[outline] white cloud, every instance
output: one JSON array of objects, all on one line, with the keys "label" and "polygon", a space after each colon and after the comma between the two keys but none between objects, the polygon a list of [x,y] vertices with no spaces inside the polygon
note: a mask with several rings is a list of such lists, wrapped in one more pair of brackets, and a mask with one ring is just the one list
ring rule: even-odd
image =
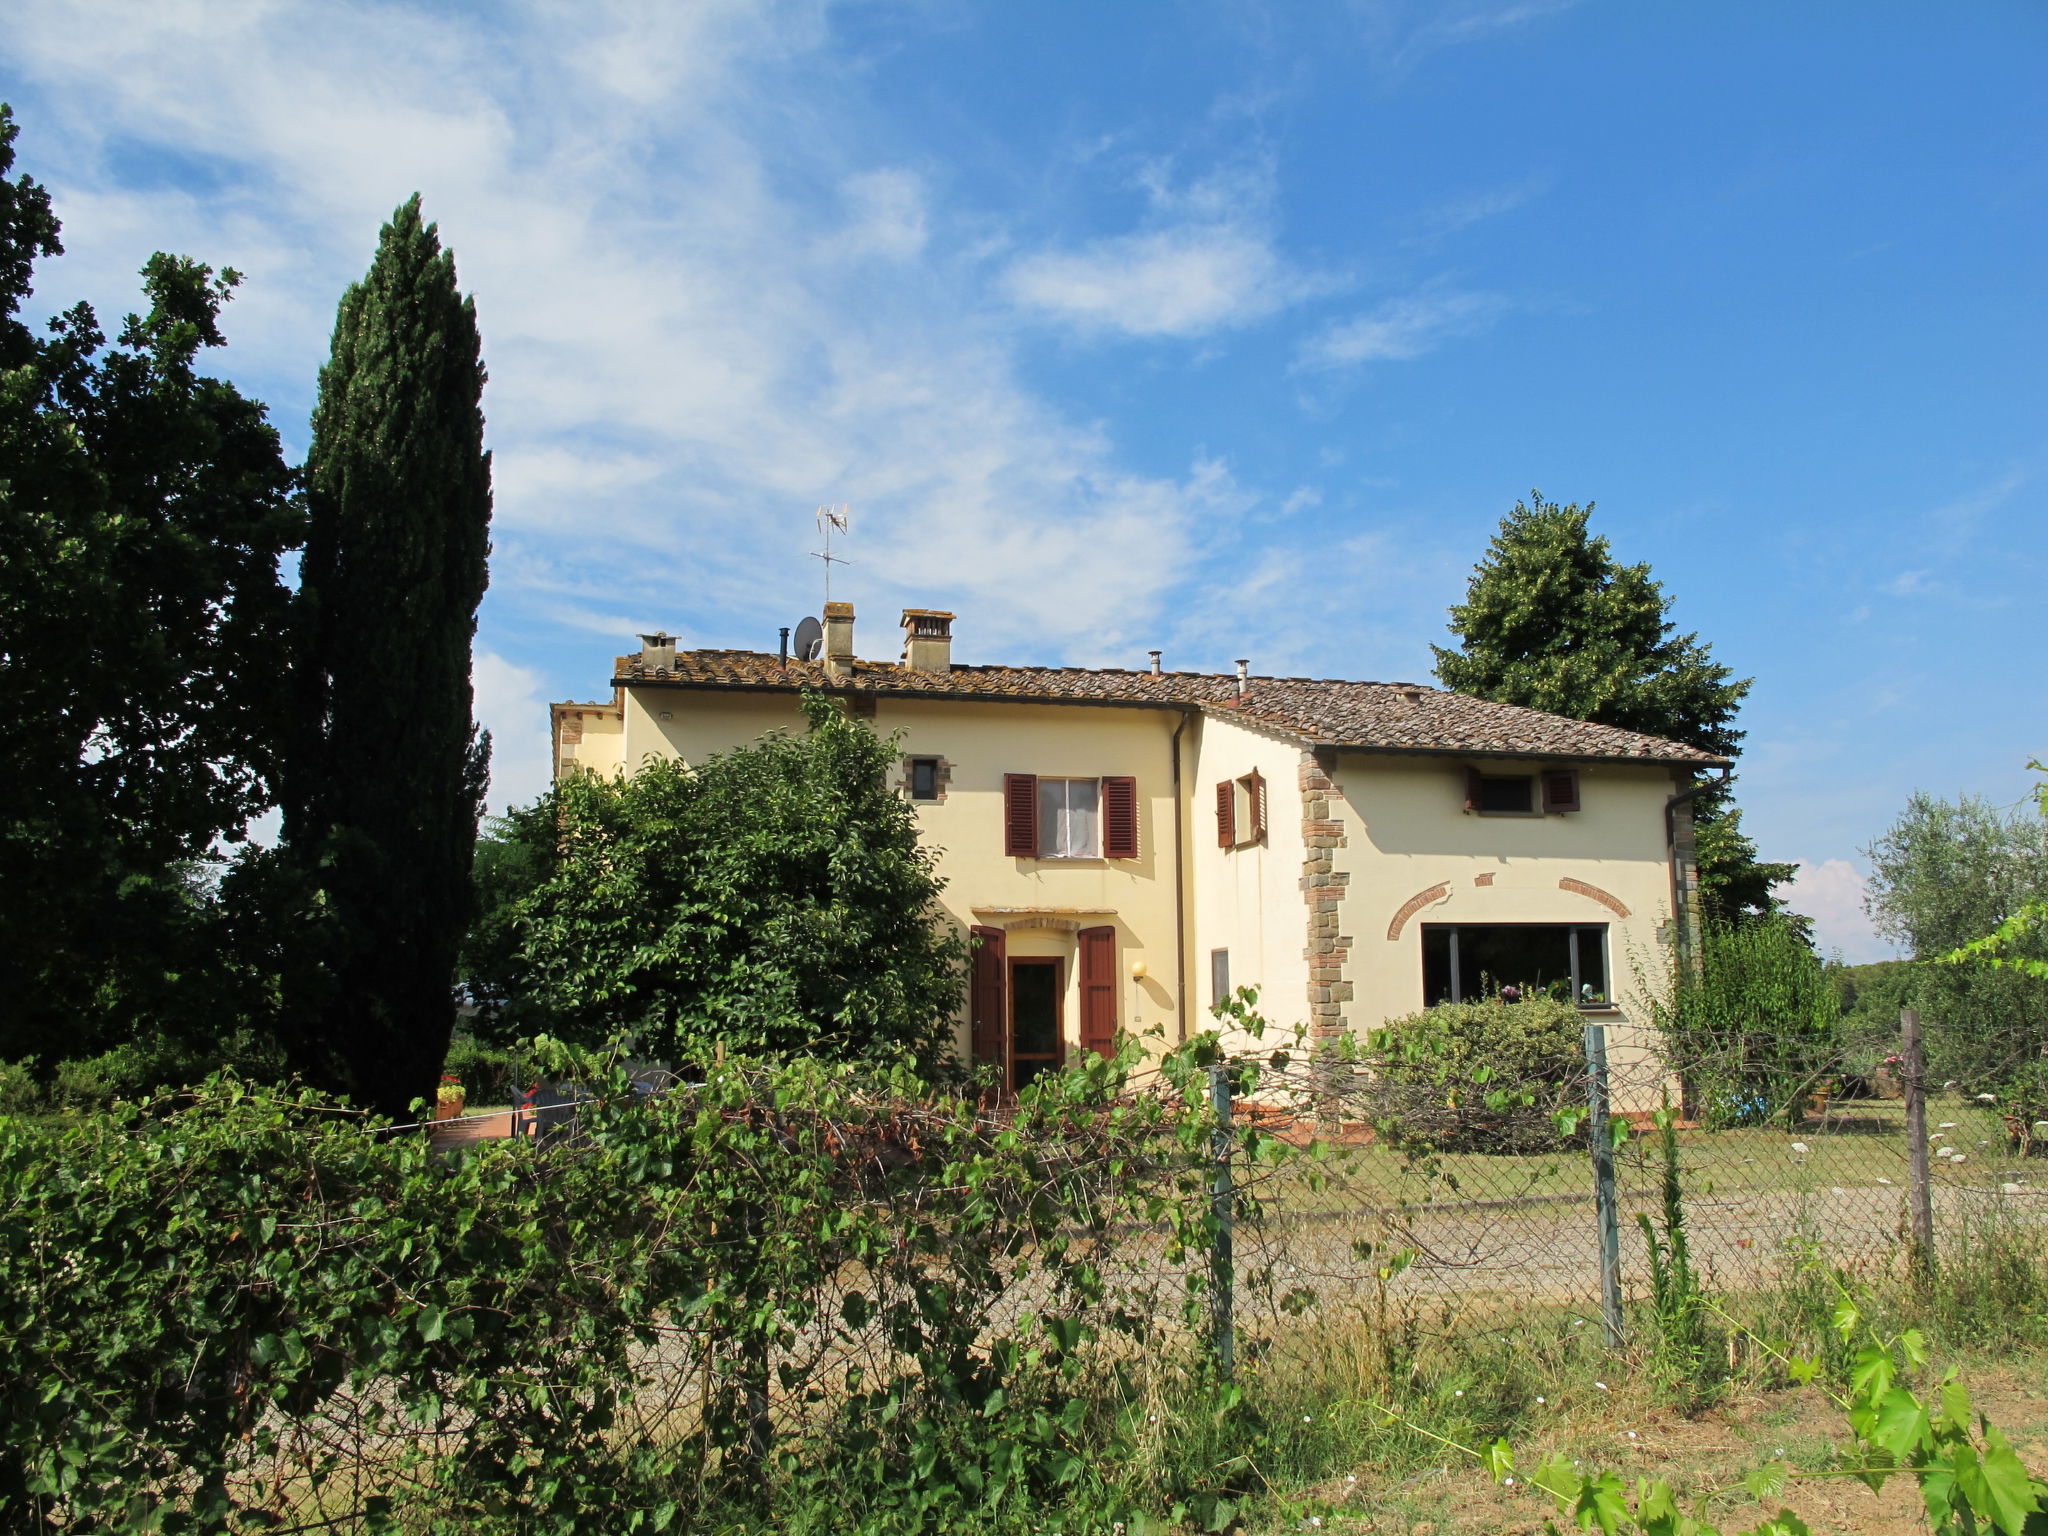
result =
[{"label": "white cloud", "polygon": [[1507,305],[1500,295],[1485,292],[1429,289],[1390,301],[1368,314],[1332,324],[1306,342],[1298,353],[1297,366],[1311,371],[1354,367],[1374,362],[1410,360],[1424,355],[1446,340],[1485,329]]},{"label": "white cloud", "polygon": [[[642,0],[457,9],[261,0],[122,5],[81,3],[20,9],[7,21],[9,68],[43,92],[41,116],[24,122],[22,164],[54,189],[72,251],[43,289],[129,298],[139,262],[159,246],[242,267],[250,281],[228,317],[229,366],[296,433],[342,286],[362,274],[382,218],[417,187],[476,298],[491,377],[485,401],[496,458],[497,549],[482,644],[501,626],[660,623],[708,643],[760,643],[816,604],[810,509],[822,501],[854,501],[862,518],[844,580],[872,637],[900,602],[958,606],[962,650],[1093,660],[1143,636],[1200,547],[1204,524],[1253,502],[1221,463],[1195,458],[1181,475],[1133,473],[1098,427],[1071,419],[1020,379],[1011,311],[989,305],[988,222],[952,212],[879,126],[859,74],[826,51],[825,7],[811,0],[669,6]],[[1175,227],[1013,269],[1032,302],[1128,330],[1176,335],[1241,322],[1283,301],[1296,281],[1245,211],[1245,186],[1222,176],[1153,198]],[[204,177],[123,174],[121,146],[141,145],[207,165]],[[576,663],[601,673],[610,651]]]},{"label": "white cloud", "polygon": [[1813,918],[1816,943],[1824,953],[1838,954],[1846,963],[1857,964],[1898,957],[1895,950],[1877,934],[1865,905],[1866,887],[1864,872],[1849,860],[1837,858],[1817,861],[1799,861],[1796,875],[1777,889],[1777,893],[1793,910]]},{"label": "white cloud", "polygon": [[491,735],[490,788],[486,803],[494,814],[509,805],[526,805],[546,789],[551,778],[550,729],[541,674],[486,650],[477,651],[471,668],[475,718]]},{"label": "white cloud", "polygon": [[1191,337],[1260,320],[1295,301],[1306,291],[1303,281],[1288,270],[1267,239],[1230,223],[1188,225],[1096,241],[1074,252],[1043,252],[1020,258],[1006,273],[1005,288],[1017,304],[1090,330],[1119,331],[1129,335]]}]

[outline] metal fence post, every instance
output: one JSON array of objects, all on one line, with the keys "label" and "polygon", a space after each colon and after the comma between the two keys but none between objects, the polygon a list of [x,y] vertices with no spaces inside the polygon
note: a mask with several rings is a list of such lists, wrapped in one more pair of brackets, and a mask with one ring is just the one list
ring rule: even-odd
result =
[{"label": "metal fence post", "polygon": [[1608,1068],[1604,1024],[1589,1021],[1584,1027],[1584,1043],[1588,1074],[1588,1125],[1595,1189],[1603,1320],[1610,1346],[1619,1348],[1624,1341],[1620,1273],[1618,1195],[1608,1103]]},{"label": "metal fence post", "polygon": [[1932,1277],[1934,1251],[1928,1139],[1926,1125],[1924,1050],[1918,1009],[1906,1009],[1901,1012],[1902,1068],[1909,1156],[1909,1203],[1912,1231],[1910,1259],[1914,1273],[1923,1280]]},{"label": "metal fence post", "polygon": [[1212,1346],[1217,1369],[1226,1380],[1234,1373],[1234,1259],[1233,1252],[1234,1196],[1232,1169],[1233,1144],[1230,1069],[1225,1063],[1210,1067],[1210,1085],[1214,1118],[1211,1140],[1212,1174],[1212,1212],[1215,1228],[1211,1259],[1211,1302]]}]

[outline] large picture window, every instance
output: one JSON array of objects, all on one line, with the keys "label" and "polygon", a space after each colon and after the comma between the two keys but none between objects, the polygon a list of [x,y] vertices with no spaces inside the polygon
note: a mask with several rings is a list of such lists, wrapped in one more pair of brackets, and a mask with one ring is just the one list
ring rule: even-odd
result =
[{"label": "large picture window", "polygon": [[1604,925],[1493,924],[1489,925],[1423,924],[1422,951],[1425,1000],[1430,1005],[1478,1000],[1499,994],[1504,987],[1513,986],[1524,996],[1547,994],[1585,1006],[1604,1006],[1611,1001]]}]

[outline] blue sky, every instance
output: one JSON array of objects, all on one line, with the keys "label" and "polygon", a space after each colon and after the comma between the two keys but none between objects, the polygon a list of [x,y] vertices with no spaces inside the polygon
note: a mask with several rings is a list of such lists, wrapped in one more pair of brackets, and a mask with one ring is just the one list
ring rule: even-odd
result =
[{"label": "blue sky", "polygon": [[598,695],[633,632],[665,625],[695,644],[760,646],[820,602],[813,508],[852,502],[850,595],[868,655],[894,656],[898,606],[954,608],[961,659],[1136,665],[1157,645],[1171,666],[1426,680],[1445,614],[1498,519],[1526,491],[1597,504],[1596,526],[1676,595],[1675,619],[1752,677],[1740,795],[1766,854],[1804,863],[1797,898],[1847,958],[1881,954],[1859,911],[1860,854],[1916,788],[2018,801],[2048,740],[2040,651],[2048,570],[2048,8],[2035,3],[1638,5],[1621,0],[1291,4],[645,3],[418,5],[229,0],[45,4],[0,17],[0,92],[22,120],[21,164],[54,190],[70,254],[42,269],[39,300],[124,310],[149,252],[176,249],[247,273],[218,367],[270,404],[296,456],[338,293],[366,264],[380,220],[417,188],[477,297],[490,369],[498,551],[479,640],[479,709],[498,741],[497,801],[531,796],[545,777],[545,700]]}]

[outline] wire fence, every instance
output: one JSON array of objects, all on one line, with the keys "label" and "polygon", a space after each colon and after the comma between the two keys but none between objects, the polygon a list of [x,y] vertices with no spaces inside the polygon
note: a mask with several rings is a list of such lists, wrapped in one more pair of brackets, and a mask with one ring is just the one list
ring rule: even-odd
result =
[{"label": "wire fence", "polygon": [[1813,1260],[1852,1275],[1928,1261],[1974,1226],[1993,1221],[2048,1229],[2048,1129],[1988,1095],[1922,1082],[1907,1039],[1893,1070],[1871,1074],[1811,1073],[1823,1085],[1790,1102],[1757,1099],[1718,1123],[1700,1111],[1702,1076],[1662,1043],[1609,1055],[1606,1023],[1586,1024],[1584,1064],[1531,1081],[1390,1080],[1386,1061],[1302,1062],[1291,1052],[1247,1052],[1217,1072],[1211,1101],[1247,1081],[1231,1116],[1311,1155],[1260,1161],[1233,1147],[1240,1230],[1234,1237],[1238,1270],[1272,1277],[1270,1300],[1277,1318],[1294,1302],[1425,1313],[1443,1330],[1495,1328],[1533,1311],[1565,1314],[1624,1341],[1629,1313],[1649,1298],[1667,1174],[1659,1114],[1671,1117],[1690,1259],[1710,1290],[1761,1290]]},{"label": "wire fence", "polygon": [[1933,1262],[1976,1221],[2048,1228],[2048,1131],[1962,1089],[1922,1083],[1908,1031],[1897,1072],[1819,1075],[1794,1098],[1730,1094],[1714,1063],[1688,1062],[1591,1019],[1576,1054],[1517,1069],[1511,1051],[1448,1066],[1443,1055],[1253,1049],[1211,1062],[1186,1055],[1132,1079],[1108,1062],[1080,1066],[1017,1103],[978,1103],[808,1068],[722,1067],[700,1081],[586,1080],[539,1136],[436,1147],[422,1136],[371,1136],[322,1107],[236,1090],[184,1108],[46,1133],[0,1128],[0,1191],[10,1243],[0,1260],[0,1513],[28,1508],[50,1528],[142,1529],[171,1509],[210,1529],[405,1529],[469,1509],[563,1507],[567,1529],[632,1529],[707,1493],[868,1456],[916,1469],[940,1426],[971,1410],[972,1435],[944,1442],[995,1486],[1052,1422],[1042,1464],[1117,1430],[1115,1415],[1169,1381],[1244,1370],[1284,1334],[1354,1318],[1387,1339],[1423,1320],[1436,1335],[1516,1327],[1539,1315],[1626,1338],[1648,1293],[1667,1183],[1668,1116],[1693,1261],[1710,1289],[1763,1289],[1811,1258],[1850,1272]]}]

